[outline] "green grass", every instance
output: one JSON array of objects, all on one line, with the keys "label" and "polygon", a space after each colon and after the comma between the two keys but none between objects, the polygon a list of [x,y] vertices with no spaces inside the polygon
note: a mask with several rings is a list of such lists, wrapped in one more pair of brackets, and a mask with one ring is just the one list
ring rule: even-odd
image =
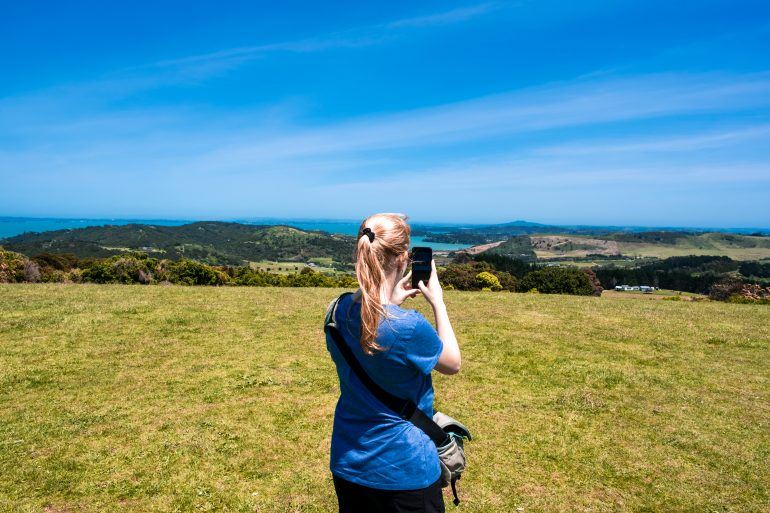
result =
[{"label": "green grass", "polygon": [[603,296],[609,298],[619,297],[640,298],[682,296],[707,300],[708,296],[701,294],[669,289],[657,289],[650,293],[639,291],[616,291],[613,289],[608,289],[603,291]]},{"label": "green grass", "polygon": [[619,242],[621,254],[633,256],[667,258],[674,256],[707,255],[727,256],[735,260],[758,260],[770,258],[770,238],[720,233],[704,233],[706,234],[690,235],[677,240],[676,244],[647,243]]},{"label": "green grass", "polygon": [[[334,511],[335,499],[327,466],[330,430],[338,389],[321,330],[324,307],[339,290],[311,289],[39,285],[2,285],[0,297],[0,511],[42,512],[161,511],[311,512]],[[466,422],[476,437],[467,447],[471,467],[460,483],[463,512],[555,511],[636,511],[757,512],[770,510],[770,312],[767,306],[493,293],[448,292],[447,303],[463,349],[463,370],[456,376],[434,378],[438,408]]]}]

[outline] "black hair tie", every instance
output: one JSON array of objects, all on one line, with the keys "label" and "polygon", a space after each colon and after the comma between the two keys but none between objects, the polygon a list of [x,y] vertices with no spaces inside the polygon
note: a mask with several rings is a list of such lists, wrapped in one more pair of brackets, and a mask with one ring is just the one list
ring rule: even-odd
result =
[{"label": "black hair tie", "polygon": [[374,241],[375,237],[375,236],[374,232],[368,227],[364,227],[362,231],[362,235],[367,235],[369,239],[370,243]]}]

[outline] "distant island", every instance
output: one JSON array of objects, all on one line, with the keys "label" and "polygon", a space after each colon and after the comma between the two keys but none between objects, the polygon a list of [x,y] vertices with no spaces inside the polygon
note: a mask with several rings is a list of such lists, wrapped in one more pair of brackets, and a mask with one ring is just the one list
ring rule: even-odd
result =
[{"label": "distant island", "polygon": [[143,224],[110,225],[23,234],[0,240],[0,244],[7,249],[31,256],[41,253],[71,254],[78,258],[102,258],[131,251],[140,251],[156,257],[174,260],[186,258],[213,265],[239,265],[266,260],[293,262],[305,262],[314,258],[327,258],[338,264],[351,264],[353,260],[354,237],[317,231],[307,231],[288,226],[269,226],[213,221],[209,222],[195,222],[178,226]]}]

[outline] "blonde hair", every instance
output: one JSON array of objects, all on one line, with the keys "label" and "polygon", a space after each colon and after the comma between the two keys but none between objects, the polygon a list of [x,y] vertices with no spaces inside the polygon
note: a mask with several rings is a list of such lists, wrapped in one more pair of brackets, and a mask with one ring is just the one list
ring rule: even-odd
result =
[{"label": "blonde hair", "polygon": [[355,270],[361,293],[361,332],[360,345],[367,355],[381,349],[376,341],[378,328],[382,318],[388,316],[381,298],[386,276],[399,264],[399,258],[409,250],[411,229],[404,214],[380,213],[369,217],[361,223],[358,233]]}]

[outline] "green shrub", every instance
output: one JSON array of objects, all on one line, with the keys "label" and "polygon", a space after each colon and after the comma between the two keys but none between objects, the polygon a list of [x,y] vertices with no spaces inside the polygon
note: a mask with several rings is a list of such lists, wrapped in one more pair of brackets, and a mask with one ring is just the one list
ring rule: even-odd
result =
[{"label": "green shrub", "polygon": [[280,275],[269,273],[261,270],[253,269],[246,267],[232,267],[225,270],[231,277],[231,282],[236,285],[249,286],[281,286],[281,279]]},{"label": "green shrub", "polygon": [[494,268],[486,262],[470,262],[459,264],[450,264],[445,267],[438,268],[438,278],[443,286],[450,285],[458,290],[481,290],[481,285],[475,277],[480,273],[494,271]]},{"label": "green shrub", "polygon": [[49,268],[65,271],[69,271],[70,270],[78,265],[78,258],[74,255],[69,253],[61,254],[57,254],[48,252],[44,252],[32,258],[42,269]]},{"label": "green shrub", "polygon": [[76,283],[82,283],[83,279],[82,275],[83,271],[78,268],[73,268],[66,274],[65,281]]},{"label": "green shrub", "polygon": [[[537,265],[525,260],[515,258],[501,254],[497,254],[489,252],[483,252],[473,256],[472,259],[478,262],[485,262],[491,265],[497,271],[503,271],[517,278],[521,278],[529,272],[537,269]],[[466,253],[459,253],[466,256],[458,256],[455,260],[459,263],[464,263],[463,260],[467,261],[468,257]]]},{"label": "green shrub", "polygon": [[770,298],[757,298],[747,297],[740,294],[736,294],[729,297],[727,301],[731,303],[746,304],[770,304]]},{"label": "green shrub", "polygon": [[[295,287],[338,287],[342,286],[339,280],[334,277],[317,272],[307,267],[298,273],[294,273],[284,276],[284,286]],[[345,282],[350,286],[350,279]]]},{"label": "green shrub", "polygon": [[523,290],[537,289],[538,292],[545,293],[583,295],[594,295],[594,288],[589,279],[588,275],[579,269],[571,267],[563,267],[549,266],[527,273],[521,281],[520,286]]},{"label": "green shrub", "polygon": [[481,287],[476,279],[477,274],[485,271],[489,272],[493,269],[489,264],[482,262],[475,262],[471,263],[464,263],[450,264],[437,270],[439,279],[443,286],[451,286],[455,289],[460,290],[480,290]]},{"label": "green shrub", "polygon": [[84,282],[103,284],[113,283],[124,284],[174,283],[184,285],[223,285],[354,288],[358,286],[355,277],[349,274],[329,275],[305,267],[299,272],[286,275],[274,274],[244,266],[211,266],[197,261],[184,259],[179,261],[163,260],[148,257],[147,253],[133,252],[102,259],[85,259],[76,263],[81,267],[71,267],[72,259],[66,257],[59,259],[59,255],[41,254],[34,260],[28,260],[21,254],[5,251],[0,248],[0,281],[18,281],[71,282],[77,283]]},{"label": "green shrub", "polygon": [[519,280],[513,275],[509,273],[505,272],[497,271],[495,274],[499,280],[501,286],[503,290],[514,292],[519,290]]},{"label": "green shrub", "polygon": [[13,283],[25,281],[25,264],[27,260],[24,256],[18,253],[7,251],[0,247],[0,283]]},{"label": "green shrub", "polygon": [[714,284],[709,291],[709,298],[713,300],[723,301],[727,301],[736,295],[740,295],[741,290],[743,289],[744,283],[741,279],[733,276],[729,276]]},{"label": "green shrub", "polygon": [[66,283],[68,280],[68,273],[64,271],[56,269],[51,269],[45,276],[46,282],[51,283]]},{"label": "green shrub", "polygon": [[476,282],[482,290],[499,291],[503,289],[498,278],[493,274],[489,272],[485,271],[476,275]]},{"label": "green shrub", "polygon": [[343,288],[356,288],[359,286],[357,281],[355,277],[350,275],[344,274],[337,278],[338,283],[337,286]]},{"label": "green shrub", "polygon": [[123,284],[144,283],[149,283],[152,279],[152,274],[149,268],[155,262],[142,254],[125,254],[111,257],[106,259],[94,261],[90,266],[83,270],[82,277],[83,281],[95,283],[119,283]]},{"label": "green shrub", "polygon": [[[488,262],[478,262],[470,260],[463,263],[452,263],[444,267],[440,267],[437,272],[440,281],[443,287],[449,290],[480,290],[487,287],[493,290],[503,290],[516,291],[519,283],[516,277],[507,272],[496,270]],[[477,278],[481,274],[490,275],[494,277],[496,282],[486,282]]]},{"label": "green shrub", "polygon": [[169,275],[169,281],[176,284],[187,285],[221,285],[225,283],[224,278],[225,274],[217,271],[210,266],[191,260],[184,259],[179,261],[171,263],[168,267]]}]

